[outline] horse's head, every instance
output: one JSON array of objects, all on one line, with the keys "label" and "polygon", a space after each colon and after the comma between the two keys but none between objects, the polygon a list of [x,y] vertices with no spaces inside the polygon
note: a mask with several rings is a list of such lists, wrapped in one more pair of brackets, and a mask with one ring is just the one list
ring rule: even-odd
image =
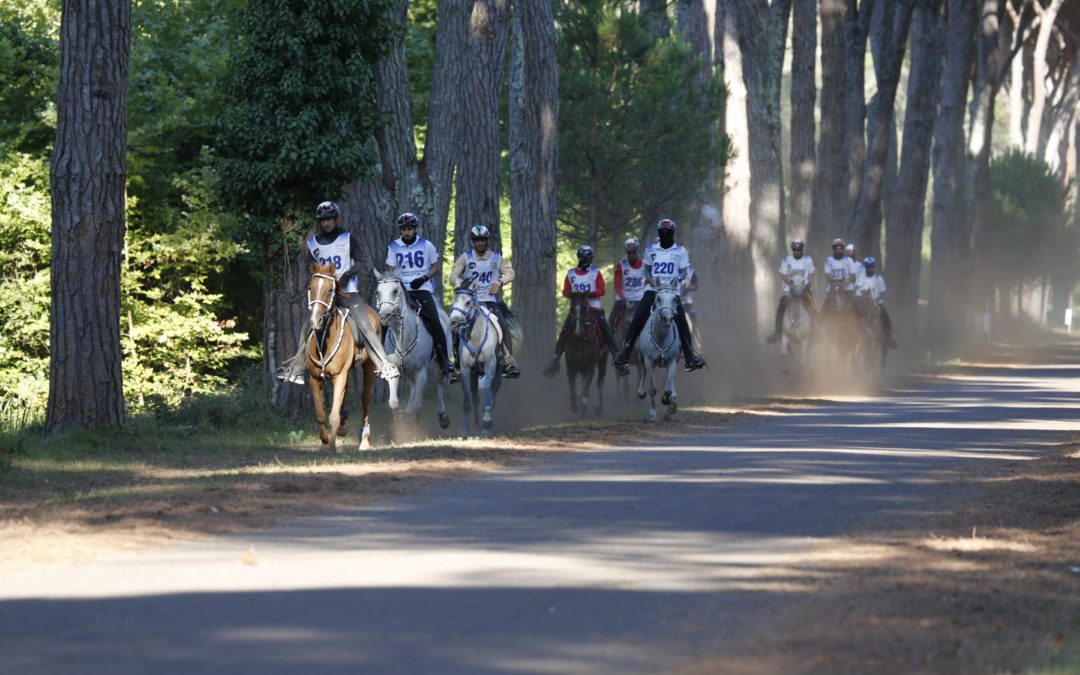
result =
[{"label": "horse's head", "polygon": [[789,283],[790,295],[795,298],[799,298],[804,295],[806,286],[806,275],[800,272],[798,272],[791,275],[791,278]]},{"label": "horse's head", "polygon": [[575,336],[582,338],[587,335],[591,319],[590,313],[589,298],[583,293],[573,293],[570,298],[571,302],[570,313],[574,326],[574,332]]},{"label": "horse's head", "polygon": [[317,331],[322,329],[327,316],[331,313],[336,292],[338,288],[335,272],[335,268],[333,264],[320,265],[312,262],[307,296],[310,315],[309,320],[311,329]]},{"label": "horse's head", "polygon": [[375,306],[381,323],[384,327],[388,325],[389,320],[398,312],[404,300],[404,288],[396,271],[384,274],[374,269],[377,282],[375,297]]},{"label": "horse's head", "polygon": [[479,305],[476,295],[477,284],[474,280],[470,287],[461,287],[456,289],[450,312],[450,321],[452,330],[456,331],[464,324],[473,322],[477,315]]},{"label": "horse's head", "polygon": [[652,311],[657,314],[662,324],[665,328],[670,325],[676,313],[677,281],[662,282],[657,288]]}]

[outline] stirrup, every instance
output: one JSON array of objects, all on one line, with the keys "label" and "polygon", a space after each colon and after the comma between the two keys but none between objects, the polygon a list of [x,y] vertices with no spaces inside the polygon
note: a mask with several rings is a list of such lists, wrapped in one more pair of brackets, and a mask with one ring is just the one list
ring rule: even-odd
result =
[{"label": "stirrup", "polygon": [[501,376],[508,379],[515,379],[520,377],[521,373],[520,369],[514,364],[510,363],[503,366]]},{"label": "stirrup", "polygon": [[630,348],[624,347],[622,351],[618,353],[613,362],[618,372],[620,366],[628,366],[630,358]]},{"label": "stirrup", "polygon": [[692,357],[685,359],[685,372],[691,372],[706,366],[705,360],[699,355],[693,353]]}]

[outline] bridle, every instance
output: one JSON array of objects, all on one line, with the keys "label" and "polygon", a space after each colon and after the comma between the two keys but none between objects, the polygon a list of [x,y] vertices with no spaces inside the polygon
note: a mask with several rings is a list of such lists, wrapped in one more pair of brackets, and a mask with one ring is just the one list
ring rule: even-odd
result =
[{"label": "bridle", "polygon": [[327,366],[334,358],[340,349],[345,333],[344,328],[339,332],[335,344],[329,354],[324,354],[321,345],[325,343],[326,334],[331,324],[327,322],[327,317],[333,314],[335,309],[342,315],[343,327],[351,311],[347,309],[336,308],[334,302],[337,280],[334,276],[321,273],[313,273],[311,277],[329,280],[331,287],[330,300],[326,301],[319,298],[312,299],[310,283],[307,292],[309,313],[316,306],[322,305],[327,309],[320,318],[318,325],[313,325],[309,340],[316,338],[316,333],[322,333],[322,339],[315,339],[314,345],[317,358],[309,353],[308,356],[311,361],[320,368],[320,377],[325,379]]},{"label": "bridle", "polygon": [[419,335],[419,324],[415,330],[412,342],[406,350],[401,350],[400,338],[404,332],[403,328],[406,304],[404,300],[405,294],[405,287],[399,278],[384,278],[379,280],[378,285],[394,283],[398,288],[398,294],[394,300],[377,300],[377,311],[381,316],[384,306],[389,306],[391,310],[391,329],[397,328],[395,332],[394,353],[400,357],[403,363],[405,358],[417,344]]},{"label": "bridle", "polygon": [[658,319],[662,322],[664,318],[662,313],[665,309],[671,311],[672,315],[668,320],[670,340],[666,346],[661,346],[658,342],[654,330],[648,331],[653,345],[662,357],[666,359],[666,352],[674,346],[676,342],[675,337],[670,330],[670,325],[674,320],[675,310],[673,306],[661,306],[657,301],[661,292],[665,292],[674,294],[674,288],[663,286],[657,289],[657,295],[650,310],[654,322]]},{"label": "bridle", "polygon": [[464,315],[458,329],[458,336],[461,342],[474,357],[479,354],[487,343],[491,323],[485,316],[484,333],[480,345],[474,349],[470,343],[469,335],[481,313],[481,309],[476,297],[476,292],[470,289],[462,288],[454,290],[457,295],[466,295],[471,298],[468,309],[463,309],[455,305],[451,307],[451,322],[455,312]]}]

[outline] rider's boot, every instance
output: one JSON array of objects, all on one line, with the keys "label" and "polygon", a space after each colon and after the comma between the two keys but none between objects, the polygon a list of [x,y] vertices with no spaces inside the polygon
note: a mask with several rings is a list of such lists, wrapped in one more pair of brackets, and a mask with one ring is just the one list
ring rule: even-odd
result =
[{"label": "rider's boot", "polygon": [[503,354],[502,361],[503,366],[502,371],[502,377],[509,379],[515,379],[520,377],[521,373],[512,354],[504,346],[502,350]]},{"label": "rider's boot", "polygon": [[700,355],[692,351],[685,359],[685,372],[691,372],[707,365],[704,359]]},{"label": "rider's boot", "polygon": [[542,371],[545,376],[549,377],[553,377],[558,373],[560,365],[561,354],[557,353],[547,364]]}]

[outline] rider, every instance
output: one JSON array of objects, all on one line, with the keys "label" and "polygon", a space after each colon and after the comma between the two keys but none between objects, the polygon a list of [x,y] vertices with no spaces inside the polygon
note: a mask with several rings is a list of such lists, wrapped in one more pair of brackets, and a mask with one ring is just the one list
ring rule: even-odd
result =
[{"label": "rider", "polygon": [[625,241],[624,245],[626,257],[615,265],[614,272],[614,284],[617,297],[612,309],[611,326],[617,326],[625,317],[629,304],[640,302],[645,291],[645,277],[646,273],[644,262],[639,256],[640,244],[636,238],[630,238]]},{"label": "rider", "polygon": [[800,237],[791,241],[790,246],[792,254],[784,258],[779,269],[779,273],[783,282],[783,293],[776,312],[774,332],[765,339],[771,344],[776,342],[781,335],[783,317],[791,300],[791,290],[790,285],[793,275],[800,273],[804,275],[806,283],[802,297],[802,300],[812,315],[817,312],[811,292],[813,274],[816,270],[811,257],[804,254],[805,243]]},{"label": "rider", "polygon": [[842,239],[838,238],[832,241],[832,256],[826,259],[823,268],[827,286],[826,296],[830,296],[835,291],[845,290],[853,270],[844,256],[845,244]]},{"label": "rider", "polygon": [[855,292],[865,274],[865,270],[864,263],[860,263],[857,259],[856,251],[856,247],[854,243],[848,243],[845,248],[845,258],[851,271],[851,275],[845,289],[850,294]]},{"label": "rider", "polygon": [[512,337],[506,320],[510,310],[497,295],[501,289],[513,281],[515,274],[512,268],[500,254],[489,249],[490,231],[486,226],[478,225],[470,229],[470,237],[473,248],[459,256],[455,262],[450,275],[450,282],[456,288],[465,287],[476,281],[476,298],[494,314],[498,321],[502,332],[501,350],[502,350],[503,377],[516,378],[520,376],[520,371],[516,364],[512,355]]},{"label": "rider", "polygon": [[[658,241],[647,248],[644,256],[646,265],[646,284],[653,287],[646,291],[637,308],[620,353],[615,362],[618,373],[623,374],[630,357],[631,351],[649,316],[656,295],[655,286],[664,281],[681,281],[687,277],[689,266],[688,251],[681,245],[675,243],[676,223],[664,217],[657,224]],[[676,320],[687,373],[705,366],[705,360],[693,349],[690,332],[682,304],[678,297],[682,290],[676,285]]]},{"label": "rider", "polygon": [[[618,352],[610,326],[605,317],[603,308],[599,300],[605,293],[605,286],[601,271],[593,265],[594,251],[590,246],[584,245],[577,249],[578,265],[567,272],[562,293],[564,297],[570,297],[575,294],[585,294],[589,301],[589,309],[600,329],[605,343],[613,356]],[[573,324],[572,314],[568,314],[556,343],[553,357],[542,372],[547,376],[552,377],[558,372],[560,359],[567,339],[572,330]],[[622,374],[629,373],[629,367],[615,364],[616,371]]]},{"label": "rider", "polygon": [[878,306],[881,324],[885,334],[888,346],[895,349],[897,345],[892,336],[892,328],[891,319],[884,305],[884,296],[887,289],[884,278],[875,272],[876,260],[872,257],[867,257],[862,264],[865,269],[865,276],[860,279],[856,292],[857,295],[869,294],[871,298]]},{"label": "rider", "polygon": [[398,270],[400,279],[408,288],[407,295],[419,305],[419,313],[433,340],[435,354],[443,374],[452,383],[459,381],[459,373],[448,357],[448,347],[433,292],[435,287],[433,279],[440,273],[441,267],[437,250],[431,242],[417,235],[418,217],[409,212],[400,215],[397,221],[401,237],[389,244],[385,263],[388,270]]},{"label": "rider", "polygon": [[321,265],[334,264],[336,278],[343,287],[343,295],[339,296],[338,303],[349,310],[348,318],[359,343],[367,347],[382,376],[388,379],[397,376],[397,368],[388,362],[381,340],[370,321],[365,320],[366,314],[362,308],[366,305],[359,294],[358,275],[364,267],[361,245],[358,237],[340,228],[340,207],[332,201],[324,201],[317,206],[315,216],[318,231],[307,240],[310,261]]}]

